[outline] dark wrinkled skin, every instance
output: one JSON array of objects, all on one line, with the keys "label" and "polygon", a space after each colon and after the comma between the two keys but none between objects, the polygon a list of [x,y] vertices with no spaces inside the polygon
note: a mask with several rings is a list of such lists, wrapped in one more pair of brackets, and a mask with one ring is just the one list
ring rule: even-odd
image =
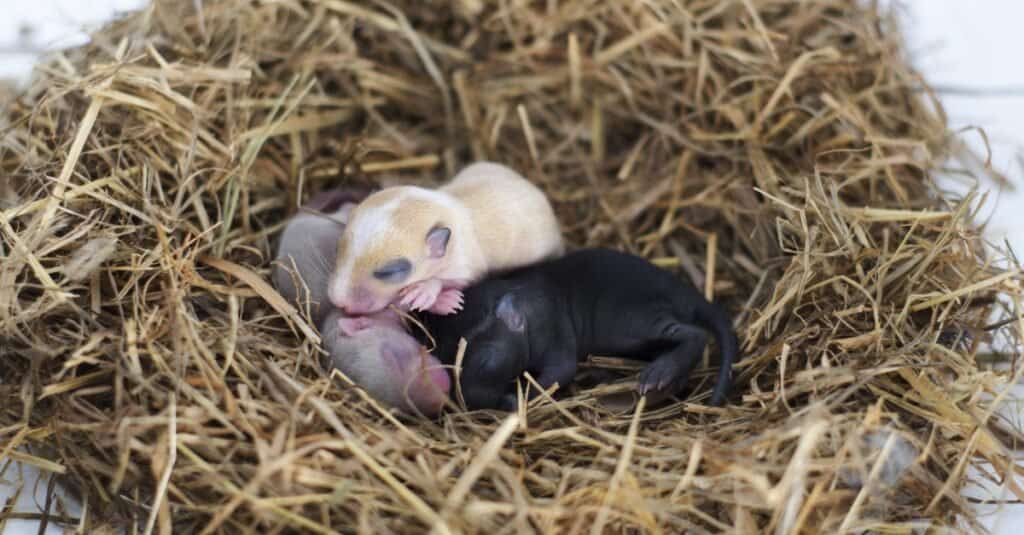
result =
[{"label": "dark wrinkled skin", "polygon": [[594,354],[613,355],[651,362],[640,374],[638,388],[641,394],[654,391],[674,393],[683,388],[702,357],[707,340],[706,328],[714,334],[722,351],[721,367],[711,398],[711,405],[723,404],[731,383],[731,367],[737,358],[738,344],[727,313],[670,273],[641,258],[607,249],[584,249],[559,258],[481,281],[466,290],[464,310],[452,316],[423,315],[424,322],[438,344],[434,354],[448,364],[454,361],[460,337],[466,338],[467,348],[462,362],[461,389],[468,409],[516,410],[515,379],[527,370],[544,389],[567,386],[576,373],[578,361]]}]

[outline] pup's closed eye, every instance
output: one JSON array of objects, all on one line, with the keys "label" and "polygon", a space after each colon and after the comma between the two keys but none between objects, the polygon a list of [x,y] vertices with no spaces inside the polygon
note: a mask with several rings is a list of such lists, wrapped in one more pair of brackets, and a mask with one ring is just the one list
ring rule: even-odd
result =
[{"label": "pup's closed eye", "polygon": [[373,276],[380,281],[391,283],[397,283],[401,282],[407,278],[411,271],[411,262],[405,258],[401,258],[389,262],[374,271]]}]

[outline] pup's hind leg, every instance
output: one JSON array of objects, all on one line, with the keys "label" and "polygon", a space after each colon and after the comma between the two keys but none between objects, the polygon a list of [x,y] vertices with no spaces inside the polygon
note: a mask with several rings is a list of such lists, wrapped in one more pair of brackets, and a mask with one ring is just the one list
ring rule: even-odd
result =
[{"label": "pup's hind leg", "polygon": [[[545,364],[535,377],[537,384],[545,391],[557,383],[560,391],[566,389],[573,379],[577,368],[575,357],[572,353],[551,353],[545,355]],[[517,393],[514,389],[501,398],[498,408],[507,411],[515,411],[518,407],[518,398]],[[526,399],[528,403],[541,394],[534,385],[530,385],[526,392]]]},{"label": "pup's hind leg", "polygon": [[658,333],[651,341],[663,341],[672,345],[651,362],[639,375],[638,390],[642,395],[655,390],[668,390],[674,392],[682,388],[701,359],[708,336],[702,329],[673,320],[652,324]]}]

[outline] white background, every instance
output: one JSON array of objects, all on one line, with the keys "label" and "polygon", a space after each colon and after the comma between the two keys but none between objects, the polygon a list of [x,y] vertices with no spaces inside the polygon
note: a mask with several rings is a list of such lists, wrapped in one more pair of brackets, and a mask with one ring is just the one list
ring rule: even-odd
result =
[{"label": "white background", "polygon": [[[970,89],[972,94],[944,90],[941,95],[953,129],[978,125],[985,129],[994,149],[993,166],[1008,175],[1018,185],[1022,176],[1021,149],[1024,145],[1024,45],[1022,38],[1024,4],[1021,0],[903,0],[899,5],[913,60],[931,82],[941,89]],[[0,0],[0,78],[25,79],[40,51],[78,44],[87,39],[83,31],[111,17],[115,12],[143,5],[140,0]],[[1008,239],[1016,251],[1024,253],[1024,233],[1014,231],[1024,225],[1024,194],[994,189],[992,184],[982,184],[983,189],[990,190],[992,200],[983,214],[992,216],[988,231],[993,240]],[[5,502],[22,480],[26,487],[17,504],[17,511],[39,511],[45,499],[45,482],[34,485],[36,472],[27,467],[13,466],[0,476],[0,503]],[[1024,506],[1007,506],[986,517],[984,522],[998,534],[1024,533]],[[6,534],[37,533],[38,523],[26,521],[9,521]],[[980,135],[969,133],[963,136],[972,146],[981,149]],[[81,514],[77,504],[69,504],[68,513],[74,516]],[[59,534],[62,530],[51,523],[47,534]],[[26,37],[20,29],[28,25],[35,30]]]}]

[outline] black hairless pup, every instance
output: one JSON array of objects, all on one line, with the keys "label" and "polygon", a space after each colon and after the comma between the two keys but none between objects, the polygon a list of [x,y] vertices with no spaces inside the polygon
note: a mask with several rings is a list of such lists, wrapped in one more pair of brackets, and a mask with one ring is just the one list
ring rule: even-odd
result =
[{"label": "black hairless pup", "polygon": [[464,310],[452,316],[423,315],[424,322],[438,344],[435,355],[450,364],[454,359],[460,337],[466,339],[467,347],[462,364],[461,387],[467,406],[472,409],[493,408],[513,411],[517,403],[514,380],[527,370],[545,390],[555,383],[566,387],[576,374],[578,360],[594,354],[613,355],[651,361],[640,374],[638,388],[641,394],[657,390],[675,392],[683,387],[702,356],[707,340],[706,328],[714,334],[723,352],[721,366],[710,404],[721,405],[730,388],[732,363],[737,359],[738,345],[728,314],[670,273],[636,256],[605,249],[587,249],[482,281],[464,291]]}]

